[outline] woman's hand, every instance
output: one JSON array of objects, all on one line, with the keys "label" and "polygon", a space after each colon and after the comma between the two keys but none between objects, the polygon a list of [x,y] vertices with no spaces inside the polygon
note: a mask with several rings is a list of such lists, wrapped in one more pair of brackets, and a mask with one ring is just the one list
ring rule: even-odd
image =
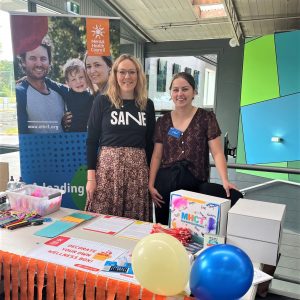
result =
[{"label": "woman's hand", "polygon": [[92,199],[93,199],[96,188],[96,180],[88,180],[86,185],[87,201],[92,201]]},{"label": "woman's hand", "polygon": [[224,181],[223,182],[223,188],[225,189],[227,197],[230,197],[230,189],[237,189],[237,187],[232,183],[226,180]]},{"label": "woman's hand", "polygon": [[161,207],[161,204],[165,202],[164,201],[162,197],[157,190],[153,187],[149,187],[149,191],[151,195],[152,200],[155,206],[157,207]]},{"label": "woman's hand", "polygon": [[73,116],[71,112],[67,112],[63,115],[61,123],[63,127],[64,131],[68,131],[68,130],[70,127],[72,122],[72,118]]}]

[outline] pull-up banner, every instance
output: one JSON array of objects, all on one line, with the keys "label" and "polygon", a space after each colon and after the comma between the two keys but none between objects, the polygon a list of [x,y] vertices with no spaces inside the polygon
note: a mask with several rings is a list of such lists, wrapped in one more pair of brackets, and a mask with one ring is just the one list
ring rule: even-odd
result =
[{"label": "pull-up banner", "polygon": [[[62,206],[77,209],[84,209],[86,198],[85,188],[86,182],[86,137],[87,121],[94,97],[93,93],[97,78],[101,72],[101,66],[108,60],[113,60],[119,55],[120,33],[120,22],[119,18],[68,16],[49,16],[25,13],[10,15],[16,86],[16,93],[19,139],[21,174],[25,182],[30,184],[35,183],[42,186],[49,186],[65,190]],[[88,56],[91,62],[89,71],[85,66],[84,61]],[[96,63],[101,56],[101,63]]]}]

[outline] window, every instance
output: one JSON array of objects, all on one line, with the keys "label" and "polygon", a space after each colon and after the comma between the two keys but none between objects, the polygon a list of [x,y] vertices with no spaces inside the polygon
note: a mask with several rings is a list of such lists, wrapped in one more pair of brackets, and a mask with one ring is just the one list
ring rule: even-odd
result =
[{"label": "window", "polygon": [[214,107],[215,97],[215,76],[216,74],[214,70],[208,69],[206,67],[205,72],[204,93],[203,104],[204,107]]},{"label": "window", "polygon": [[187,74],[191,74],[192,73],[192,69],[188,67],[185,67],[184,72],[189,73]]},{"label": "window", "polygon": [[195,82],[195,88],[198,92],[199,83],[200,75],[200,71],[196,70],[194,70],[194,74],[193,74]]},{"label": "window", "polygon": [[166,87],[167,69],[167,61],[165,60],[158,59],[157,64],[157,92],[164,92],[166,91]]},{"label": "window", "polygon": [[211,63],[206,59],[204,59],[200,56],[179,56],[175,57],[150,57],[145,59],[145,71],[147,79],[148,94],[149,98],[153,100],[157,113],[163,113],[173,109],[173,101],[171,101],[169,88],[173,75],[184,70],[194,76],[196,88],[198,92],[193,101],[193,105],[199,107],[204,107],[203,101],[204,93],[204,84],[205,70],[207,69],[216,71],[216,63]]},{"label": "window", "polygon": [[173,75],[180,72],[181,70],[181,66],[178,64],[174,63],[173,66],[172,71],[172,75]]}]

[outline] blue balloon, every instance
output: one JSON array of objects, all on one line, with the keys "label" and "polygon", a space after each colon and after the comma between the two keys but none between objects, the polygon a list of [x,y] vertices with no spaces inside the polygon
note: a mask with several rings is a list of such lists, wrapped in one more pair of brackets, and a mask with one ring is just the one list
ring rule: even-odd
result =
[{"label": "blue balloon", "polygon": [[190,288],[193,295],[200,300],[232,300],[241,298],[248,290],[251,286],[254,274],[253,265],[248,255],[242,250],[236,246],[224,244],[212,246],[202,252],[196,259],[193,264],[190,275]]}]

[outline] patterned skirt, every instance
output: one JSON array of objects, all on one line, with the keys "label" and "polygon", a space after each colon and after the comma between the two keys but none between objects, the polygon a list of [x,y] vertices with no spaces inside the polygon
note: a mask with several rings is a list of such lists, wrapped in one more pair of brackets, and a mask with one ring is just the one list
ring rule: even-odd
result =
[{"label": "patterned skirt", "polygon": [[93,199],[86,204],[86,210],[97,213],[118,216],[146,221],[151,221],[152,216],[151,207],[151,203],[148,191],[148,168],[144,149],[133,148],[129,147],[102,147],[98,157],[96,172],[96,179],[97,187]]}]

